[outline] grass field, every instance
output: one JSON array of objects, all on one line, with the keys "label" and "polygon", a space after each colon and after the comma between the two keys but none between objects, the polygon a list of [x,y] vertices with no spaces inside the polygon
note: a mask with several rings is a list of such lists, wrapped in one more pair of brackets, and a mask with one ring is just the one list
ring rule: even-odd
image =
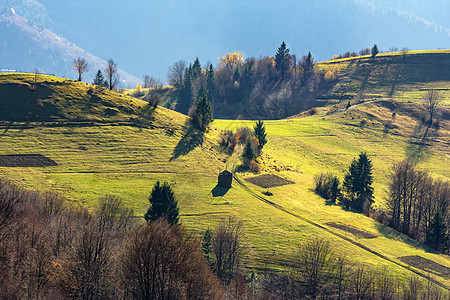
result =
[{"label": "grass field", "polygon": [[[135,122],[146,103],[104,90],[105,99],[92,104],[88,85],[48,77],[41,83],[43,109],[50,107],[54,111],[37,116],[46,116],[44,123],[35,116],[26,122],[19,120],[20,110],[15,110],[15,118],[3,122],[0,131],[0,155],[29,154],[41,154],[56,162],[57,166],[0,168],[0,175],[28,188],[57,191],[68,197],[73,203],[93,207],[100,196],[110,193],[120,196],[142,216],[148,205],[148,196],[156,180],[167,181],[173,185],[180,207],[181,221],[190,229],[200,233],[208,228],[213,228],[226,217],[232,215],[242,219],[245,223],[247,251],[245,262],[249,269],[269,268],[286,270],[296,245],[307,238],[319,236],[331,241],[336,252],[348,256],[351,261],[363,263],[375,268],[388,267],[395,275],[406,277],[411,270],[427,276],[425,271],[410,267],[398,258],[406,256],[420,256],[446,267],[450,267],[449,259],[361,214],[345,210],[340,206],[328,204],[313,192],[313,175],[322,172],[332,172],[342,177],[352,159],[362,151],[367,152],[374,164],[375,208],[384,207],[387,183],[386,177],[392,164],[405,158],[410,152],[408,141],[416,120],[405,112],[418,108],[415,103],[397,105],[398,111],[394,121],[398,128],[385,130],[383,122],[393,117],[390,106],[383,102],[373,102],[328,115],[325,110],[311,117],[265,122],[269,141],[264,149],[261,161],[262,174],[274,174],[295,183],[266,189],[242,180],[258,175],[250,172],[238,172],[233,187],[223,195],[213,196],[218,174],[226,167],[229,156],[221,152],[218,143],[221,130],[253,125],[254,121],[215,120],[209,132],[203,135],[187,126],[185,116],[163,108],[156,109],[146,121]],[[449,179],[450,160],[448,120],[444,120],[435,146],[422,155],[419,167],[427,170],[435,176]],[[23,101],[36,101],[25,94],[30,92],[32,76],[16,75],[0,75],[0,103],[4,112],[8,104]],[[378,236],[374,238],[364,238],[330,224],[342,224]],[[75,113],[85,103],[91,103],[90,109],[98,109],[100,113],[84,117]],[[127,113],[105,114],[106,107],[128,107]],[[450,289],[450,280],[445,276],[430,275],[436,280]],[[367,118],[367,125],[361,128],[360,120]],[[268,189],[274,196],[263,195]],[[67,100],[64,105],[54,105]],[[66,84],[66,89],[57,89]]]}]

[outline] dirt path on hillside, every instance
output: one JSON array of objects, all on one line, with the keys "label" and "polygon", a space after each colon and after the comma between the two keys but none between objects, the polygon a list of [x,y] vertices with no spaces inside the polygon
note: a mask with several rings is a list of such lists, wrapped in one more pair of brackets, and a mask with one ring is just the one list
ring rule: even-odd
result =
[{"label": "dirt path on hillside", "polygon": [[307,219],[295,213],[290,211],[282,206],[261,196],[252,190],[242,181],[234,174],[235,181],[251,195],[257,199],[265,203],[270,205],[275,208],[309,224],[327,232],[352,244],[362,249],[371,253],[376,256],[399,266],[425,279],[429,280],[434,283],[447,290],[450,290],[446,285],[434,279],[430,278],[430,276],[419,271],[413,269],[409,266],[394,260],[358,242],[353,240],[348,237],[333,231],[329,228],[325,227],[320,224]]}]

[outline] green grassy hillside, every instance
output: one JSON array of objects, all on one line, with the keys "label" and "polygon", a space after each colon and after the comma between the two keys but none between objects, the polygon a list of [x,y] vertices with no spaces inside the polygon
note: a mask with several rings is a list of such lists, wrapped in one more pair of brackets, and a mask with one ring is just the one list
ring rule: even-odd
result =
[{"label": "green grassy hillside", "polygon": [[[215,120],[210,130],[204,135],[187,126],[185,116],[164,108],[158,108],[149,115],[141,116],[140,112],[145,103],[116,93],[103,90],[97,91],[98,101],[91,101],[90,91],[96,89],[84,84],[51,77],[42,77],[37,93],[43,105],[38,105],[30,88],[33,75],[0,75],[0,100],[1,108],[0,155],[41,154],[56,162],[58,166],[36,167],[0,167],[0,174],[28,188],[61,192],[75,203],[92,207],[100,196],[109,193],[120,196],[141,215],[148,206],[147,198],[156,180],[169,181],[173,186],[180,206],[181,220],[189,228],[199,233],[215,226],[230,214],[244,219],[247,245],[246,265],[252,269],[270,268],[286,269],[296,244],[312,236],[319,236],[331,241],[336,252],[346,255],[354,262],[361,262],[375,268],[387,267],[401,278],[410,274],[411,270],[424,276],[429,274],[444,286],[450,287],[448,275],[430,273],[409,266],[398,259],[403,256],[418,255],[450,268],[450,259],[360,214],[344,210],[341,206],[329,205],[313,192],[313,175],[328,170],[340,175],[359,152],[366,151],[374,162],[375,207],[383,207],[387,181],[385,176],[392,164],[406,157],[410,150],[408,140],[415,123],[414,111],[421,108],[414,103],[380,101],[354,107],[328,116],[324,110],[315,116],[267,122],[268,141],[262,157],[262,174],[278,175],[295,183],[289,185],[269,188],[273,196],[262,195],[266,190],[243,180],[257,175],[249,172],[238,172],[232,188],[225,193],[215,194],[218,173],[226,167],[229,156],[220,152],[218,141],[221,130],[254,125],[251,121]],[[422,157],[419,166],[438,176],[449,180],[450,158],[448,145],[449,119],[443,119],[441,129],[441,138]],[[332,226],[330,222],[353,226],[376,237],[365,238]],[[382,123],[392,117],[393,106],[397,112],[393,122],[397,127],[387,130]],[[118,111],[114,116],[103,113],[107,108]],[[364,128],[359,126],[361,118],[369,120]]]},{"label": "green grassy hillside", "polygon": [[434,50],[432,51],[414,51],[385,53],[379,54],[374,58],[367,56],[349,58],[323,62],[316,64],[318,70],[329,71],[335,71],[337,76],[331,89],[324,92],[319,98],[326,101],[341,101],[345,100],[360,101],[379,99],[394,99],[404,101],[420,101],[423,89],[438,89],[445,99],[450,99],[450,50]]}]

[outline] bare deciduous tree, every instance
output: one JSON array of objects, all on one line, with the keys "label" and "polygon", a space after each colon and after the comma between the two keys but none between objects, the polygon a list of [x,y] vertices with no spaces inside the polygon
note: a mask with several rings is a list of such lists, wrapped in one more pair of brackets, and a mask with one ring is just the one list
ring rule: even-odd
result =
[{"label": "bare deciduous tree", "polygon": [[116,88],[119,83],[120,79],[119,72],[117,65],[113,60],[114,59],[110,59],[107,61],[107,65],[105,70],[105,74],[107,79],[109,83],[109,89],[112,90]]},{"label": "bare deciduous tree", "polygon": [[230,217],[224,222],[220,224],[218,228],[214,230],[212,241],[213,249],[213,268],[220,279],[226,282],[239,272],[240,265],[244,250],[243,239],[244,230],[243,227],[243,222],[232,217]]},{"label": "bare deciduous tree", "polygon": [[178,89],[182,87],[183,83],[185,70],[187,66],[187,65],[186,61],[182,60],[180,60],[176,62],[170,67],[169,68],[167,77],[168,77],[169,84]]},{"label": "bare deciduous tree", "polygon": [[134,214],[133,209],[126,207],[121,198],[113,195],[107,195],[100,198],[97,206],[95,211],[99,224],[100,228],[108,230],[117,229],[123,229],[127,228],[131,225]]},{"label": "bare deciduous tree", "polygon": [[78,81],[81,81],[83,73],[87,72],[88,70],[88,63],[86,59],[81,57],[79,57],[73,61],[73,70],[78,73]]},{"label": "bare deciduous tree", "polygon": [[312,299],[316,299],[320,293],[325,283],[330,279],[336,259],[329,242],[319,238],[314,237],[314,238],[307,240],[299,246],[295,255],[294,265],[297,267],[299,278],[305,289],[306,294]]},{"label": "bare deciduous tree", "polygon": [[144,75],[143,79],[144,83],[143,87],[146,88],[159,88],[163,86],[163,84],[157,79],[152,76],[146,75]]},{"label": "bare deciduous tree", "polygon": [[200,249],[199,241],[194,236],[179,225],[171,225],[165,220],[161,219],[135,229],[126,242],[120,257],[120,269],[124,292],[124,299],[221,299],[222,289],[218,279],[212,273]]}]

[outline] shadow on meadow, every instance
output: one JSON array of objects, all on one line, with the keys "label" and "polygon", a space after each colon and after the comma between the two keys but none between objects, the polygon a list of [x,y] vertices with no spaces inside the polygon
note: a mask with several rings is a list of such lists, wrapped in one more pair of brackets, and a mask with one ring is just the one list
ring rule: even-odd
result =
[{"label": "shadow on meadow", "polygon": [[230,188],[231,187],[219,186],[221,185],[216,185],[211,191],[213,197],[222,197],[227,193]]},{"label": "shadow on meadow", "polygon": [[185,131],[181,139],[176,146],[170,159],[170,161],[174,160],[183,155],[186,155],[197,147],[203,144],[204,136],[204,132],[195,128],[191,123],[186,123],[185,127]]}]

